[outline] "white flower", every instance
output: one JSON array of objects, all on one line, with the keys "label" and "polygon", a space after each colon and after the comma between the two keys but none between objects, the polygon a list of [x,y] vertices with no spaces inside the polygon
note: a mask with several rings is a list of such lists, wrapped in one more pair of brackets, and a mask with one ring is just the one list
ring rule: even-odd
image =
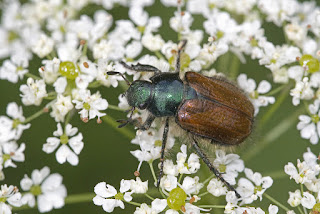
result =
[{"label": "white flower", "polygon": [[175,16],[170,18],[169,24],[170,22],[170,27],[175,31],[182,34],[182,35],[186,34],[190,31],[190,27],[193,21],[193,18],[189,12],[182,13],[178,11],[177,10],[174,14]]},{"label": "white flower", "polygon": [[101,58],[111,60],[119,60],[123,58],[124,56],[125,50],[123,46],[116,41],[102,39],[99,43],[95,43],[93,46],[93,56],[95,59],[99,59]]},{"label": "white flower", "polygon": [[49,175],[51,170],[47,167],[45,167],[40,170],[35,169],[32,173],[30,179],[26,174],[20,183],[21,187],[24,191],[30,191],[23,195],[22,200],[23,204],[27,204],[31,207],[35,207],[35,201],[37,198],[37,205],[40,212],[48,212],[54,209],[58,209],[63,207],[65,198],[67,196],[67,192],[66,188],[62,183],[63,178],[60,174],[56,173]]},{"label": "white flower", "polygon": [[141,33],[150,33],[158,31],[158,28],[161,26],[162,22],[161,18],[157,16],[154,16],[149,18],[149,16],[147,12],[142,9],[144,8],[139,5],[139,6],[134,6],[130,7],[129,12],[129,16],[132,21],[137,25],[138,29]]},{"label": "white flower", "polygon": [[94,192],[97,194],[93,199],[94,204],[98,206],[102,206],[103,210],[109,213],[113,212],[114,208],[117,207],[124,209],[124,205],[123,200],[130,202],[132,199],[131,194],[134,192],[127,192],[130,188],[130,181],[127,181],[123,179],[121,181],[120,187],[120,191],[118,194],[116,189],[112,186],[103,182],[98,183],[94,188]]},{"label": "white flower", "polygon": [[7,115],[11,117],[12,119],[9,118],[5,116],[0,116],[0,144],[3,142],[7,142],[11,140],[18,140],[21,136],[24,130],[29,129],[31,125],[32,124],[24,124],[25,118],[23,115],[23,111],[21,105],[20,107],[14,102],[10,102],[12,103],[8,103],[6,110]]},{"label": "white flower", "polygon": [[54,44],[54,40],[49,37],[45,34],[42,33],[34,42],[34,44],[32,44],[32,51],[40,57],[38,58],[43,58],[49,54],[53,51]]},{"label": "white flower", "polygon": [[268,208],[269,214],[277,214],[279,210],[279,208],[275,205],[270,204]]},{"label": "white flower", "polygon": [[160,199],[156,198],[151,204],[151,207],[144,203],[140,205],[142,206],[136,208],[134,214],[144,214],[148,213],[153,214],[157,214],[161,212],[166,208],[167,204],[167,200],[165,199]]},{"label": "white flower", "polygon": [[290,21],[290,17],[298,11],[299,7],[299,5],[297,1],[293,0],[284,0],[280,1],[276,0],[265,1],[263,0],[259,0],[257,3],[258,8],[265,14],[267,15],[266,21],[271,21],[278,26],[282,26],[280,25],[285,21]]},{"label": "white flower", "polygon": [[110,71],[117,71],[117,66],[113,65],[113,62],[109,63],[108,60],[104,59],[98,59],[97,76],[97,80],[103,85],[107,87],[113,86],[111,87],[117,87],[118,85],[118,81],[123,80],[123,78],[119,75],[108,75],[107,72]]},{"label": "white flower", "polygon": [[54,60],[44,60],[41,62],[45,65],[39,68],[39,72],[41,76],[47,84],[52,84],[56,80],[60,73],[59,72],[60,60],[56,57],[52,59]]},{"label": "white flower", "polygon": [[81,109],[81,111],[79,111],[80,117],[83,119],[92,119],[96,117],[96,116],[99,118],[107,114],[99,112],[102,110],[106,110],[108,106],[108,104],[107,100],[103,99],[98,91],[94,94],[92,96],[90,90],[80,90],[79,92],[80,100],[73,100],[72,102],[76,104],[75,108],[77,109]]},{"label": "white flower", "polygon": [[284,30],[289,40],[293,41],[297,44],[299,45],[300,42],[305,39],[305,38],[307,34],[307,29],[301,26],[296,23],[290,23],[285,26]]},{"label": "white flower", "polygon": [[241,203],[244,204],[249,204],[258,199],[258,196],[262,201],[262,194],[272,185],[273,181],[271,177],[270,176],[262,177],[262,175],[261,174],[257,172],[253,173],[252,169],[245,168],[244,172],[245,172],[247,178],[249,178],[254,184],[251,183],[248,179],[244,178],[240,178],[238,182],[238,186],[237,189],[236,189],[243,199]]},{"label": "white flower", "polygon": [[320,105],[320,100],[315,100],[314,103],[309,105],[309,111],[311,115],[311,116],[304,115],[300,115],[299,118],[300,122],[297,125],[297,129],[300,130],[301,137],[305,139],[309,139],[312,144],[317,144],[319,140],[320,132],[320,124],[319,122],[320,118],[320,113],[319,109]]},{"label": "white flower", "polygon": [[316,204],[316,200],[314,196],[311,194],[307,192],[304,192],[303,194],[303,198],[301,200],[301,205],[308,209],[312,209],[315,204]]},{"label": "white flower", "polygon": [[55,91],[59,94],[65,93],[64,92],[67,85],[67,81],[66,77],[59,77],[55,82],[53,85],[55,87]]},{"label": "white flower", "polygon": [[222,195],[227,195],[225,194],[229,191],[228,190],[226,186],[224,186],[223,182],[217,179],[218,178],[213,178],[213,180],[212,178],[207,186],[207,191],[213,195],[217,197],[221,196]]},{"label": "white flower", "polygon": [[160,34],[154,35],[153,35],[150,33],[146,34],[144,34],[141,41],[143,45],[144,46],[148,49],[153,52],[160,51],[163,45],[164,45],[164,41],[161,36]]},{"label": "white flower", "polygon": [[172,160],[168,159],[167,158],[164,162],[163,170],[164,174],[169,175],[177,176],[179,174],[178,170],[177,165],[174,164]]},{"label": "white flower", "polygon": [[11,82],[13,83],[17,83],[19,79],[23,79],[24,75],[28,72],[29,61],[28,56],[23,54],[24,53],[19,53],[12,55],[10,60],[5,60],[3,63],[1,68],[0,69],[0,79],[6,79]]},{"label": "white flower", "polygon": [[[47,139],[47,143],[43,145],[43,151],[47,153],[51,153],[56,150],[57,146],[59,148],[56,153],[56,157],[57,161],[61,164],[66,162],[67,161],[72,165],[78,165],[79,160],[77,154],[78,156],[83,148],[84,144],[82,141],[83,137],[81,132],[75,136],[78,130],[76,127],[73,127],[69,124],[67,124],[64,131],[63,130],[60,123],[57,124],[57,130],[52,134],[57,137],[50,137]],[[60,143],[62,145],[59,147]],[[69,147],[67,145],[68,143]],[[71,137],[70,139],[68,138]]]},{"label": "white flower", "polygon": [[313,98],[314,96],[314,92],[310,85],[308,77],[304,77],[302,81],[297,81],[295,87],[295,88],[290,91],[290,95],[293,97],[292,100],[293,105],[297,106],[300,102],[300,99],[309,100]]},{"label": "white flower", "polygon": [[290,206],[295,207],[299,205],[300,205],[302,197],[301,194],[300,190],[296,190],[295,192],[290,192],[289,190],[289,197],[288,201],[287,201]]},{"label": "white flower", "polygon": [[2,201],[0,203],[0,212],[6,214],[11,214],[11,206],[18,207],[22,206],[21,195],[19,192],[17,187],[10,185],[9,187],[5,184],[3,185],[1,185],[0,196],[1,199],[2,197]]},{"label": "white flower", "polygon": [[294,179],[297,184],[302,183],[300,184],[309,183],[314,179],[315,179],[316,172],[309,167],[305,162],[301,162],[298,158],[297,163],[297,165],[298,171],[295,166],[290,162],[286,165],[285,166],[284,170],[286,174],[290,175],[290,179]]},{"label": "white flower", "polygon": [[162,189],[163,192],[165,190],[169,192],[173,189],[176,188],[178,184],[177,179],[178,178],[173,175],[166,175],[162,176],[162,177],[160,181],[160,186]]},{"label": "white flower", "polygon": [[3,158],[4,162],[3,164],[5,168],[10,167],[17,167],[15,163],[12,161],[20,162],[24,162],[25,160],[24,152],[25,148],[25,144],[23,142],[19,147],[18,145],[15,141],[11,141],[11,142],[4,143],[2,146],[2,153],[0,156],[1,157]]},{"label": "white flower", "polygon": [[193,153],[189,156],[188,163],[186,166],[187,154],[187,147],[184,143],[180,148],[181,150],[182,151],[177,154],[177,169],[180,174],[187,174],[196,173],[200,167],[199,157],[195,154]]},{"label": "white flower", "polygon": [[27,83],[26,85],[22,85],[20,86],[20,90],[22,93],[21,95],[23,104],[26,105],[35,105],[39,106],[41,103],[43,98],[47,96],[46,87],[44,80],[35,80],[31,78],[29,78],[27,79]]},{"label": "white flower", "polygon": [[130,180],[131,182],[130,189],[135,193],[142,194],[147,192],[148,188],[148,181],[142,182],[140,178],[138,177],[136,177],[136,180]]},{"label": "white flower", "polygon": [[201,189],[203,186],[203,184],[199,182],[199,178],[200,177],[196,176],[193,178],[186,176],[184,179],[182,184],[181,187],[188,195],[194,194],[198,194]]},{"label": "white flower", "polygon": [[255,115],[257,115],[261,106],[267,106],[268,104],[272,104],[275,102],[275,98],[270,96],[263,96],[259,94],[264,94],[270,91],[271,89],[271,84],[268,82],[264,80],[261,81],[256,90],[256,84],[254,80],[252,79],[247,79],[247,75],[245,74],[240,74],[237,79],[237,81],[241,89],[242,88],[249,96],[249,98],[253,104],[255,109]]},{"label": "white flower", "polygon": [[[140,150],[131,151],[131,154],[135,156],[140,162],[143,161],[151,161],[160,158],[161,147],[162,143],[162,139],[163,129],[156,130],[152,128],[148,129],[150,130],[144,131],[138,130],[136,134],[136,136],[131,142],[131,143],[140,145]],[[170,149],[173,147],[174,143],[174,138],[169,135],[167,140],[166,149]]]},{"label": "white flower", "polygon": [[243,160],[241,160],[239,155],[235,154],[226,154],[225,151],[219,149],[214,153],[216,153],[216,157],[213,163],[213,164],[219,171],[221,173],[223,178],[232,185],[236,185],[236,181],[235,179],[238,175],[238,173],[243,171],[244,169],[244,164]]},{"label": "white flower", "polygon": [[57,97],[57,101],[52,105],[52,110],[50,114],[54,118],[56,122],[64,122],[65,117],[68,112],[73,109],[74,106],[73,105],[71,101],[71,96],[66,96],[66,97],[61,94],[60,93]]}]

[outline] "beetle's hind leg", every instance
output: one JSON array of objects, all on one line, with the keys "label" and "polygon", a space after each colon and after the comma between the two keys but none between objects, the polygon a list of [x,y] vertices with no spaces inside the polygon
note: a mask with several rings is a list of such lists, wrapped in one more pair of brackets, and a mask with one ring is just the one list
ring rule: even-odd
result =
[{"label": "beetle's hind leg", "polygon": [[163,133],[162,146],[161,150],[160,165],[160,170],[159,175],[157,181],[157,187],[161,186],[160,185],[160,181],[163,175],[164,159],[164,153],[166,145],[168,135],[169,127],[169,117],[167,117],[166,120],[164,129]]},{"label": "beetle's hind leg", "polygon": [[240,198],[241,198],[240,194],[236,191],[234,187],[231,185],[223,178],[221,173],[215,168],[207,157],[200,148],[197,141],[196,141],[194,137],[193,136],[191,143],[194,148],[195,149],[197,153],[209,168],[216,176],[216,177],[220,180],[227,186],[229,190],[234,191],[237,197]]},{"label": "beetle's hind leg", "polygon": [[122,61],[119,63],[121,64],[126,68],[130,70],[136,71],[139,72],[154,72],[155,74],[159,74],[162,72],[159,69],[153,66],[149,65],[141,64],[139,63],[135,65],[129,65]]}]

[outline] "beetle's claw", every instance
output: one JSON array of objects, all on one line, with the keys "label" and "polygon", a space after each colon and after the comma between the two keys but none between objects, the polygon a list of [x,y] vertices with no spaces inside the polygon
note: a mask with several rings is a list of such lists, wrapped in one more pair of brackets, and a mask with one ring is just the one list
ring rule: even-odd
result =
[{"label": "beetle's claw", "polygon": [[120,128],[121,128],[125,126],[129,123],[129,120],[121,119],[120,119],[115,122],[122,123],[117,127]]}]

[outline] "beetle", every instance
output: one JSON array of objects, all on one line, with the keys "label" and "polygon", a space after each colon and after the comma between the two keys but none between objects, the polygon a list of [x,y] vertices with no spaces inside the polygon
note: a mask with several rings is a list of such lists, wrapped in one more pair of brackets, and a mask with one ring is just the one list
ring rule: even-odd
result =
[{"label": "beetle", "polygon": [[[251,102],[238,86],[223,78],[219,77],[207,77],[195,72],[186,72],[183,80],[179,77],[180,67],[180,55],[187,41],[182,40],[178,49],[176,64],[175,69],[175,73],[163,73],[157,68],[150,65],[139,64],[133,65],[129,65],[124,62],[120,62],[125,68],[139,72],[153,72],[154,74],[149,81],[143,80],[137,80],[130,83],[121,72],[109,71],[107,75],[121,75],[126,81],[129,87],[125,94],[128,103],[132,108],[130,109],[131,113],[128,119],[124,120],[117,120],[121,123],[120,128],[130,123],[142,130],[148,130],[156,117],[166,117],[162,141],[162,145],[160,163],[160,171],[157,183],[158,187],[163,173],[164,154],[169,128],[169,118],[174,117],[177,124],[192,135],[191,139],[191,143],[197,153],[202,159],[213,173],[231,190],[235,192],[237,197],[240,197],[236,190],[223,178],[221,173],[213,166],[199,145],[195,137],[199,137],[211,140],[211,144],[232,145],[237,145],[242,143],[251,133],[254,120],[254,108]],[[145,122],[141,123],[136,119],[132,119],[132,115],[135,108],[148,110],[149,114]]]}]

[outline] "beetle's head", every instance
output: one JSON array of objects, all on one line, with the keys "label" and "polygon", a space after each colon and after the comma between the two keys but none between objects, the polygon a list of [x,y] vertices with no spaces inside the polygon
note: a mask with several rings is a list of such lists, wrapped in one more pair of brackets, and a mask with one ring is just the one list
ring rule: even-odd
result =
[{"label": "beetle's head", "polygon": [[152,84],[151,83],[147,81],[138,80],[133,82],[132,82],[129,88],[126,93],[126,97],[129,105],[133,107],[136,107],[142,110],[148,107],[150,101],[151,95]]}]

